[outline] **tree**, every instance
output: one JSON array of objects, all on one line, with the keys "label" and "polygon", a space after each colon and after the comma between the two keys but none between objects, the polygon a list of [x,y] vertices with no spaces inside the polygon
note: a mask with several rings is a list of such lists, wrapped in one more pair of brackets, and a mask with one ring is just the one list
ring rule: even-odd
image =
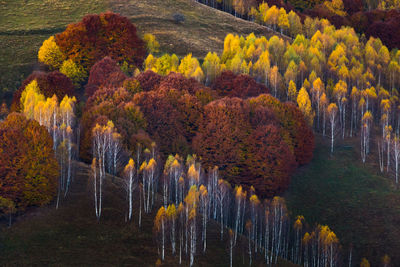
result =
[{"label": "tree", "polygon": [[99,220],[101,213],[101,206],[98,205],[102,202],[100,202],[98,196],[100,193],[100,191],[98,195],[98,191],[102,190],[101,185],[100,179],[102,179],[101,175],[99,178],[98,173],[98,166],[99,164],[96,158],[93,158],[93,160],[91,166],[91,177],[93,184],[93,188],[94,188],[93,192],[94,196],[95,210],[96,219]]},{"label": "tree", "polygon": [[382,263],[384,267],[385,267],[389,266],[390,262],[390,258],[386,253],[382,258]]},{"label": "tree", "polygon": [[278,93],[278,88],[280,83],[281,77],[278,70],[278,67],[276,65],[271,68],[270,73],[269,79],[271,86],[273,86],[274,89],[273,94],[274,97],[277,97]]},{"label": "tree", "polygon": [[302,112],[304,114],[305,118],[310,126],[312,126],[314,121],[315,113],[312,109],[311,104],[311,102],[308,93],[304,87],[302,87],[299,92],[298,96],[297,97],[297,103],[299,107],[299,108]]},{"label": "tree", "polygon": [[294,224],[294,228],[296,232],[295,247],[295,255],[294,262],[301,263],[301,245],[302,241],[301,238],[300,233],[303,227],[304,220],[304,216],[297,216]]},{"label": "tree", "polygon": [[268,85],[269,77],[270,63],[269,54],[268,50],[267,50],[262,52],[262,53],[258,59],[253,66],[253,75],[256,77],[257,81],[262,82],[262,80],[267,87]]},{"label": "tree", "polygon": [[328,115],[330,124],[331,134],[331,153],[333,153],[334,149],[333,145],[334,143],[334,139],[336,132],[337,119],[337,115],[338,109],[335,103],[332,103],[328,106],[327,111]]},{"label": "tree", "polygon": [[200,64],[197,58],[192,57],[192,54],[190,53],[182,59],[180,64],[178,68],[178,72],[182,74],[187,78],[194,78],[197,80],[196,78],[200,78],[201,81],[202,77],[202,73],[198,73],[201,71]]},{"label": "tree", "polygon": [[16,113],[11,113],[0,125],[0,185],[0,195],[14,202],[17,210],[23,210],[27,207],[32,206],[40,206],[48,203],[56,196],[58,184],[57,180],[59,168],[55,155],[51,138],[45,127],[41,126],[35,121],[26,119],[24,115]]},{"label": "tree", "polygon": [[5,215],[9,217],[9,222],[8,227],[11,227],[12,221],[12,213],[13,215],[16,211],[15,205],[13,201],[11,200],[0,196],[0,211]]},{"label": "tree", "polygon": [[347,93],[347,83],[341,80],[339,80],[339,81],[335,86],[333,90],[333,92],[337,101],[337,105],[339,110],[339,119],[343,135],[344,137],[345,121],[345,104],[347,100],[345,100]]},{"label": "tree", "polygon": [[361,157],[364,164],[366,160],[366,157],[369,153],[369,148],[370,132],[372,125],[372,118],[373,120],[372,114],[370,111],[366,111],[363,116],[362,119],[361,139]]},{"label": "tree", "polygon": [[153,34],[147,33],[143,35],[143,40],[146,44],[147,51],[150,53],[156,53],[159,51],[160,45]]},{"label": "tree", "polygon": [[[72,149],[73,137],[73,129],[75,122],[75,116],[74,111],[75,107],[76,99],[75,97],[71,97],[65,96],[60,103],[58,111],[59,111],[59,115],[60,123],[59,121],[60,126],[59,127],[61,131],[61,143],[65,148],[65,157],[64,159],[66,163],[64,171],[62,167],[61,171],[66,173],[65,186],[63,189],[64,193],[64,197],[67,195],[73,175],[72,170],[72,165],[73,153]],[[54,110],[53,106],[55,101],[51,101],[50,104],[50,115],[54,116]],[[54,117],[53,119],[53,125],[54,123]]]},{"label": "tree", "polygon": [[158,250],[160,255],[160,246],[161,248],[161,260],[164,260],[165,250],[165,241],[166,215],[166,211],[164,207],[162,206],[158,211],[156,216],[154,220],[154,233],[155,233],[158,245]]},{"label": "tree", "polygon": [[125,186],[127,192],[127,196],[129,205],[128,214],[128,218],[129,222],[132,218],[133,202],[133,192],[137,185],[137,179],[135,176],[135,164],[133,159],[130,159],[124,170]]},{"label": "tree", "polygon": [[38,52],[38,58],[39,62],[41,62],[47,65],[48,65],[54,69],[57,69],[61,67],[62,63],[66,58],[65,56],[60,49],[55,40],[54,36],[50,36],[47,40],[44,41]]},{"label": "tree", "polygon": [[252,222],[249,220],[248,220],[245,225],[248,236],[247,235],[248,242],[248,246],[249,262],[249,266],[253,265],[252,264],[252,250],[251,239],[253,226],[252,228]]},{"label": "tree", "polygon": [[235,189],[235,204],[234,219],[235,217],[234,224],[235,234],[234,243],[236,246],[238,234],[242,233],[244,224],[244,219],[242,215],[243,214],[245,214],[246,200],[247,192],[243,190],[242,186],[237,186]]},{"label": "tree", "polygon": [[[106,125],[99,125],[98,123],[93,127],[92,132],[93,145],[92,146],[94,159],[92,163],[93,181],[94,181],[95,191],[96,215],[98,220],[100,219],[102,208],[102,185],[104,180],[106,176],[106,167],[110,160],[109,154],[111,149],[112,139],[113,134],[115,131],[114,125],[112,121],[108,121]],[[99,170],[98,177],[98,186],[97,183],[97,165]],[[98,202],[97,199],[96,193],[97,191],[97,185],[98,187],[98,193],[99,191]]]},{"label": "tree", "polygon": [[294,11],[290,11],[288,15],[289,27],[289,32],[292,37],[294,37],[297,35],[302,33],[302,25],[300,17]]},{"label": "tree", "polygon": [[142,172],[143,195],[144,205],[144,209],[145,213],[150,213],[154,202],[154,195],[157,188],[155,187],[157,183],[156,182],[158,178],[156,175],[156,171],[157,163],[154,158],[152,158],[148,160],[148,162],[144,161],[141,166],[140,169],[141,174]]},{"label": "tree", "polygon": [[240,183],[240,171],[237,167],[238,163],[241,162],[241,147],[244,146],[243,141],[246,140],[247,132],[251,126],[249,122],[249,106],[245,101],[238,98],[225,98],[211,102],[204,107],[204,116],[200,123],[197,133],[193,140],[193,148],[197,155],[201,156],[206,167],[211,167],[218,166],[230,181]]},{"label": "tree", "polygon": [[220,59],[217,54],[218,53],[213,53],[209,52],[204,59],[203,63],[203,67],[205,74],[206,79],[205,82],[206,85],[211,84],[215,79],[215,78],[219,76],[222,70]]},{"label": "tree", "polygon": [[350,96],[352,104],[351,107],[352,107],[351,114],[351,122],[350,137],[352,137],[353,133],[353,129],[356,129],[357,123],[357,105],[359,101],[360,93],[358,89],[354,86],[352,89]]},{"label": "tree", "polygon": [[80,87],[81,84],[85,81],[87,77],[87,73],[83,67],[76,63],[71,59],[68,59],[63,62],[60,68],[60,72],[67,76],[67,77],[71,79],[71,80],[75,86],[76,87]]},{"label": "tree", "polygon": [[104,57],[104,58],[95,63],[91,69],[90,68],[90,73],[87,85],[85,87],[85,95],[89,97],[93,95],[95,91],[102,87],[115,87],[117,88],[122,86],[124,81],[128,78],[122,71],[120,67],[116,64],[118,63],[110,57]]},{"label": "tree", "polygon": [[245,163],[249,174],[246,179],[241,179],[241,183],[247,185],[248,187],[253,186],[259,195],[271,197],[278,192],[283,192],[288,186],[290,182],[290,177],[297,164],[293,153],[283,137],[281,136],[287,135],[287,132],[273,124],[259,125],[248,138],[245,143],[247,150]]},{"label": "tree", "polygon": [[360,267],[370,267],[370,263],[369,262],[366,258],[362,258],[360,265]]},{"label": "tree", "polygon": [[222,179],[219,179],[218,182],[217,199],[220,212],[219,216],[220,218],[220,238],[222,241],[223,237],[223,233],[226,216],[224,218],[224,214],[226,214],[226,206],[228,201],[228,195],[230,192],[230,184],[226,181]]},{"label": "tree", "polygon": [[202,235],[203,249],[203,253],[205,253],[207,245],[207,226],[209,210],[209,195],[207,189],[204,185],[201,185],[199,189],[200,210],[202,214]]},{"label": "tree", "polygon": [[111,12],[107,12],[98,15],[94,14],[86,15],[80,22],[68,25],[65,31],[55,35],[55,40],[61,51],[65,55],[67,59],[72,61],[82,67],[83,71],[87,73],[97,60],[109,56],[115,60],[122,66],[125,61],[129,69],[142,66],[145,55],[145,43],[136,35],[136,27],[131,23],[129,19],[120,15]]},{"label": "tree", "polygon": [[297,96],[298,92],[297,91],[296,85],[292,80],[289,82],[288,91],[288,99],[291,101],[295,101],[297,100]]},{"label": "tree", "polygon": [[197,232],[197,225],[196,223],[198,206],[199,198],[199,192],[196,185],[191,186],[187,195],[185,198],[186,216],[186,223],[187,241],[189,241],[190,266],[192,266],[194,262],[195,252],[196,254]]},{"label": "tree", "polygon": [[229,243],[230,259],[230,267],[232,267],[233,259],[233,255],[234,239],[234,235],[232,229],[229,229],[228,233],[229,235]]},{"label": "tree", "polygon": [[250,97],[257,96],[264,93],[268,93],[269,91],[266,86],[255,81],[252,77],[248,75],[242,74],[237,75],[230,71],[223,71],[221,75],[217,77],[212,85],[212,89],[216,91],[220,97],[224,97],[224,96],[245,98]]},{"label": "tree", "polygon": [[400,141],[398,136],[395,136],[392,140],[392,157],[394,162],[395,174],[395,179],[397,185],[398,183],[398,172],[400,160]]},{"label": "tree", "polygon": [[35,106],[37,106],[39,102],[43,102],[44,101],[44,97],[41,93],[40,95],[40,90],[36,81],[37,80],[33,80],[30,84],[28,84],[23,92],[22,92],[20,100],[23,114],[29,119],[34,119],[34,115]]},{"label": "tree", "polygon": [[168,223],[170,230],[170,237],[172,249],[172,253],[174,256],[176,249],[176,228],[177,212],[176,208],[174,204],[170,204],[172,205],[168,205],[166,212]]},{"label": "tree", "polygon": [[278,26],[281,30],[281,34],[285,32],[289,29],[290,25],[289,23],[288,16],[285,9],[284,8],[280,8],[279,11],[278,22]]},{"label": "tree", "polygon": [[320,78],[316,78],[318,79],[314,80],[312,88],[312,98],[314,103],[316,103],[317,115],[317,129],[320,130],[320,117],[321,99],[322,94],[323,96],[324,90],[324,85],[321,79]]},{"label": "tree", "polygon": [[260,106],[270,108],[277,122],[283,129],[287,131],[288,135],[285,140],[293,149],[297,163],[301,165],[309,162],[312,158],[314,143],[314,137],[311,129],[305,120],[302,112],[298,109],[294,103],[288,102],[283,104],[278,100],[270,95],[261,95],[256,98],[249,99],[250,104],[255,107]]},{"label": "tree", "polygon": [[344,7],[343,2],[342,0],[333,0],[331,1],[325,1],[324,4],[330,11],[339,16],[345,16],[348,14],[344,11]]}]

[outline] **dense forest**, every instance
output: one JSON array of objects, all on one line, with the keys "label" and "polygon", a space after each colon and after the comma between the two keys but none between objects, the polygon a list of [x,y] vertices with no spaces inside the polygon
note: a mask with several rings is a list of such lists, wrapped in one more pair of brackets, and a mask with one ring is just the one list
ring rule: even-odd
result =
[{"label": "dense forest", "polygon": [[[165,53],[154,35],[149,33],[139,35],[135,26],[127,17],[111,12],[86,15],[78,22],[69,24],[66,29],[44,40],[36,55],[41,68],[32,72],[14,92],[10,107],[4,101],[0,110],[0,213],[11,228],[14,216],[21,216],[33,208],[52,204],[58,210],[72,198],[71,189],[76,180],[80,161],[88,165],[88,194],[92,202],[93,219],[101,224],[109,203],[104,200],[108,183],[117,184],[125,201],[122,207],[126,223],[142,229],[145,218],[151,215],[153,242],[159,257],[155,265],[161,266],[169,253],[178,263],[193,266],[200,257],[206,257],[209,227],[216,228],[222,245],[227,247],[230,265],[255,265],[260,262],[272,266],[290,263],[307,266],[356,266],[370,266],[367,258],[353,258],[353,243],[343,243],[328,225],[309,224],[304,216],[289,212],[283,195],[289,187],[292,175],[300,168],[309,164],[313,158],[316,137],[324,141],[332,156],[336,153],[337,143],[348,139],[356,144],[360,162],[372,164],[398,188],[400,155],[400,111],[399,88],[400,56],[397,41],[384,32],[394,26],[398,3],[394,1],[357,1],[357,8],[347,1],[316,1],[312,5],[307,1],[210,1],[201,2],[273,30],[276,34],[268,38],[252,33],[244,36],[227,33],[220,53],[211,51],[203,58]],[[372,262],[378,264],[377,257],[384,266],[400,261],[397,254],[374,255]],[[177,12],[173,19],[176,24],[184,23],[185,17]],[[234,261],[237,249],[246,256],[241,263]]]}]

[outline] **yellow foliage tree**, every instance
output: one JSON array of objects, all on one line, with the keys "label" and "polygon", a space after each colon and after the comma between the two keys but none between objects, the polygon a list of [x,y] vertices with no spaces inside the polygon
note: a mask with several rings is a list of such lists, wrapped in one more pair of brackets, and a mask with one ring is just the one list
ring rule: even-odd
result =
[{"label": "yellow foliage tree", "polygon": [[289,82],[288,91],[288,99],[292,101],[296,101],[297,99],[297,90],[296,85],[292,80]]},{"label": "yellow foliage tree", "polygon": [[307,91],[304,87],[302,87],[299,92],[298,96],[297,97],[297,103],[300,109],[304,115],[306,120],[311,127],[313,124],[314,119],[315,115],[314,111],[312,109],[311,105],[311,101],[309,95]]},{"label": "yellow foliage tree", "polygon": [[29,119],[34,119],[35,111],[35,107],[39,104],[37,103],[41,102],[45,100],[45,96],[40,93],[40,89],[36,80],[33,80],[32,82],[27,85],[21,95],[20,102],[21,100],[21,108],[25,116]]},{"label": "yellow foliage tree", "polygon": [[143,39],[146,43],[146,47],[148,52],[151,53],[155,53],[159,52],[160,45],[153,34],[147,33],[145,35],[144,33]]},{"label": "yellow foliage tree", "polygon": [[200,74],[199,71],[200,64],[197,58],[192,57],[192,54],[190,53],[182,59],[180,64],[178,68],[178,72],[183,74],[185,77],[190,78],[196,78],[198,79]]},{"label": "yellow foliage tree", "polygon": [[60,68],[60,72],[69,77],[76,87],[80,86],[82,82],[84,82],[87,77],[87,73],[83,67],[75,63],[72,59],[68,59],[62,63],[62,65]]},{"label": "yellow foliage tree", "polygon": [[66,58],[64,54],[63,54],[58,46],[55,41],[54,36],[50,36],[47,40],[44,41],[38,52],[38,60],[43,63],[50,66],[55,69],[57,69],[61,67],[62,63]]}]

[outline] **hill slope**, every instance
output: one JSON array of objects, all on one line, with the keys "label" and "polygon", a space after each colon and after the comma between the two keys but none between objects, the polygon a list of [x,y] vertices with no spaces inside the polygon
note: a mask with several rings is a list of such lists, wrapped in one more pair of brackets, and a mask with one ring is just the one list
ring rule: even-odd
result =
[{"label": "hill slope", "polygon": [[400,192],[395,187],[391,179],[379,173],[379,166],[374,166],[378,161],[373,158],[369,158],[366,165],[363,165],[359,155],[358,138],[344,142],[338,141],[334,154],[330,156],[329,140],[318,137],[313,160],[310,164],[299,169],[292,179],[291,185],[285,195],[288,204],[288,208],[294,216],[300,214],[305,216],[307,222],[311,224],[328,224],[337,235],[343,247],[342,252],[343,259],[348,262],[349,244],[353,243],[353,265],[360,263],[362,257],[366,257],[370,262],[372,267],[380,265],[382,257],[387,253],[391,258],[391,262],[398,267],[400,260],[398,252],[400,248],[400,233],[397,229],[400,222]]},{"label": "hill slope", "polygon": [[[82,163],[77,163],[78,172],[67,199],[61,205],[56,211],[54,205],[33,209],[17,219],[11,228],[6,228],[4,224],[0,224],[0,266],[7,266],[47,265],[65,266],[77,265],[82,266],[153,266],[158,258],[157,247],[152,235],[153,219],[157,210],[161,205],[161,196],[159,196],[152,214],[143,216],[142,228],[138,229],[138,206],[134,206],[134,222],[125,224],[125,193],[118,184],[120,178],[115,178],[113,183],[108,175],[105,188],[104,205],[101,219],[99,224],[96,220],[92,196],[90,192],[91,186],[88,182],[90,168]],[[208,247],[204,256],[200,251],[200,244],[195,260],[195,266],[229,266],[228,242],[226,233],[224,241],[220,241],[219,225],[211,220],[208,227]],[[244,246],[238,244],[234,256],[234,266],[248,266],[248,257]],[[178,256],[171,256],[170,244],[167,244],[166,259],[162,266],[179,266]],[[253,266],[263,266],[263,260],[260,256]],[[188,257],[184,256],[182,266],[189,266]],[[286,262],[281,262],[280,266],[295,266]]]},{"label": "hill slope", "polygon": [[[257,34],[269,36],[275,33],[267,28],[254,23],[238,19],[233,16],[198,3],[193,0],[102,0],[86,1],[80,0],[76,1],[62,0],[7,0],[0,2],[0,59],[0,98],[6,96],[10,98],[11,94],[17,89],[24,78],[31,73],[33,69],[41,68],[37,63],[37,52],[43,41],[53,34],[63,31],[68,24],[79,21],[85,14],[104,12],[108,10],[119,13],[130,18],[141,34],[148,33],[153,33],[159,40],[162,52],[175,53],[179,56],[192,52],[195,57],[204,57],[208,51],[221,51],[223,47],[223,41],[226,34],[231,33],[244,35],[253,32]],[[179,24],[174,22],[173,15],[178,12],[185,16],[185,21]]]}]

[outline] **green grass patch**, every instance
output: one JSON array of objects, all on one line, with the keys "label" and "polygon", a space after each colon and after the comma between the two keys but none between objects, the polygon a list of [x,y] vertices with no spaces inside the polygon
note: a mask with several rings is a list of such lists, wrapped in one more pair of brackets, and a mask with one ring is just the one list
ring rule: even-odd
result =
[{"label": "green grass patch", "polygon": [[314,159],[309,165],[301,168],[293,178],[289,189],[285,196],[287,200],[289,209],[293,216],[304,215],[308,223],[312,226],[318,223],[330,226],[337,235],[343,246],[342,255],[347,261],[348,246],[351,242],[354,246],[355,263],[359,263],[361,257],[367,257],[373,266],[377,265],[383,255],[387,253],[391,257],[393,262],[399,262],[400,234],[398,228],[400,221],[400,192],[394,188],[391,178],[381,176],[376,173],[377,170],[371,169],[371,165],[364,166],[355,150],[344,146],[337,148],[332,157],[329,151],[329,144],[319,141],[314,154]]},{"label": "green grass patch", "polygon": [[0,81],[0,98],[5,97],[9,99],[14,91],[19,87],[24,78],[30,74],[35,68],[37,60],[37,52],[44,39],[48,38],[49,35],[36,34],[34,35],[0,35],[0,74],[1,72]]},{"label": "green grass patch", "polygon": [[4,0],[0,2],[0,13],[2,14],[0,17],[0,32],[25,31],[64,28],[68,23],[79,21],[83,15],[91,13],[99,13],[105,11],[107,8],[107,2],[104,0],[92,0],[88,1],[82,0],[76,0],[72,1],[68,0]]},{"label": "green grass patch", "polygon": [[0,88],[0,99],[5,99],[10,100],[14,91],[18,88],[23,80],[34,70],[39,69],[37,62],[37,53],[43,41],[52,35],[58,32],[62,32],[66,27],[70,23],[79,21],[85,15],[91,13],[99,13],[107,10],[107,0],[93,0],[89,1],[79,0],[74,1],[64,0],[0,0]]}]

